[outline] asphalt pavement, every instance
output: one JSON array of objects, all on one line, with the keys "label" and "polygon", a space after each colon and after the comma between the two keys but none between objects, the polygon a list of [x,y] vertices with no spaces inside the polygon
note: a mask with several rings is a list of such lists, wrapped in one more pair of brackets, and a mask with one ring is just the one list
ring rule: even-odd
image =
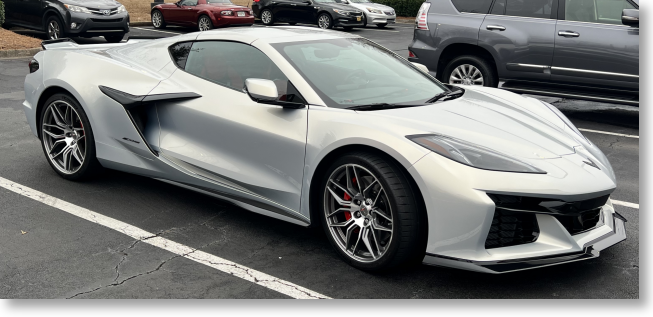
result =
[{"label": "asphalt pavement", "polygon": [[[308,229],[249,212],[225,202],[152,179],[108,170],[99,178],[85,182],[70,182],[59,177],[47,163],[37,138],[31,134],[22,109],[24,76],[28,73],[27,58],[0,59],[0,177],[49,195],[43,203],[0,187],[0,298],[290,298],[283,293],[214,268],[63,211],[60,200],[139,228],[157,236],[267,274],[332,298],[639,298],[639,108],[633,107],[555,98],[543,98],[560,108],[579,129],[609,157],[617,176],[618,186],[611,198],[638,206],[634,208],[617,205],[616,210],[626,217],[627,240],[602,252],[600,258],[534,270],[501,275],[489,275],[439,267],[420,266],[384,274],[371,274],[354,269],[340,260],[321,230]],[[412,25],[398,24],[384,29],[370,28],[352,31],[404,55],[412,36]],[[181,28],[171,28],[158,32],[146,27],[133,27],[131,34],[168,36],[189,31]],[[81,43],[101,43],[101,39],[75,39]]]}]

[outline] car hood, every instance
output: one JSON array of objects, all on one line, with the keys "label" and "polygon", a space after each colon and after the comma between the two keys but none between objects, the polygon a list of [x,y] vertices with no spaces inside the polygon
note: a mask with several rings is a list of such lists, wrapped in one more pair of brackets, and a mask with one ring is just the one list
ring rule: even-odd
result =
[{"label": "car hood", "polygon": [[574,147],[581,145],[571,134],[571,129],[552,111],[536,99],[528,98],[498,89],[464,86],[465,94],[457,99],[424,106],[365,112],[371,116],[378,117],[379,123],[391,127],[395,133],[399,132],[405,135],[418,134],[440,134],[474,143],[515,157],[531,159],[551,159],[575,153]]},{"label": "car hood", "polygon": [[314,6],[319,7],[323,7],[327,8],[344,10],[349,11],[360,11],[360,10],[352,6],[344,4],[334,3],[316,3],[318,2],[314,3]]},{"label": "car hood", "polygon": [[120,6],[121,5],[118,1],[112,0],[63,0],[60,2],[67,4],[75,5],[92,8],[105,9],[112,9]]},{"label": "car hood", "polygon": [[393,8],[382,4],[374,3],[350,3],[350,5],[359,9],[363,11],[367,11],[366,9],[367,7],[386,11],[389,10],[394,10]]}]

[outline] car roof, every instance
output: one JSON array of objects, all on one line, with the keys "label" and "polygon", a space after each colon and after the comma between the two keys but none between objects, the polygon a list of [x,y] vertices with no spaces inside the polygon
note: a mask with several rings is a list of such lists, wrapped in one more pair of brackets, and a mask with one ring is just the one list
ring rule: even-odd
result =
[{"label": "car roof", "polygon": [[299,42],[310,40],[319,40],[343,38],[359,38],[360,36],[344,32],[329,30],[325,30],[313,27],[283,26],[274,26],[272,27],[254,27],[240,28],[218,29],[202,32],[198,35],[197,40],[236,40],[251,43],[255,41],[262,41],[268,43]]}]

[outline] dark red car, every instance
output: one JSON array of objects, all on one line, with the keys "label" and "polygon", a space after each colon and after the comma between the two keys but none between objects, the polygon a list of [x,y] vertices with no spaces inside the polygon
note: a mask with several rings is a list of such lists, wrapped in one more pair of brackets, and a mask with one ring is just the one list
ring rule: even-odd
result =
[{"label": "dark red car", "polygon": [[255,19],[252,10],[249,8],[233,4],[230,0],[182,0],[176,3],[172,3],[160,4],[153,7],[151,13],[152,21],[154,28],[163,28],[167,25],[192,26],[197,28],[201,31],[209,30],[215,27],[219,27],[235,25],[252,25]]}]

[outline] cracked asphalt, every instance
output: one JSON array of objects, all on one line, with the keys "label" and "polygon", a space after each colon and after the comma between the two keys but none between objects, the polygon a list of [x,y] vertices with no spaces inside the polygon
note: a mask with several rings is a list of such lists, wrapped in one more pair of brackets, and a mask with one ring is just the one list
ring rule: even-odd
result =
[{"label": "cracked asphalt", "polygon": [[[37,138],[31,134],[22,109],[24,76],[28,73],[27,58],[0,60],[0,176],[71,203],[140,228],[165,238],[271,275],[334,298],[639,298],[639,210],[616,205],[616,210],[626,217],[627,240],[602,252],[600,258],[540,269],[503,275],[490,275],[437,267],[420,266],[385,274],[371,274],[354,269],[340,260],[321,230],[311,230],[249,212],[225,202],[151,179],[109,170],[95,180],[80,183],[63,180],[48,166]],[[289,298],[287,296],[98,225],[0,187],[0,298]],[[553,103],[580,128],[639,136],[639,108],[564,99],[538,97]],[[618,200],[639,204],[639,139],[603,134],[584,132],[610,159],[618,179],[618,186],[612,197]],[[413,34],[399,25],[386,31],[360,30],[360,34],[402,53]],[[153,35],[151,31],[131,29],[134,34]],[[79,42],[101,42],[101,39],[86,39]]]}]

